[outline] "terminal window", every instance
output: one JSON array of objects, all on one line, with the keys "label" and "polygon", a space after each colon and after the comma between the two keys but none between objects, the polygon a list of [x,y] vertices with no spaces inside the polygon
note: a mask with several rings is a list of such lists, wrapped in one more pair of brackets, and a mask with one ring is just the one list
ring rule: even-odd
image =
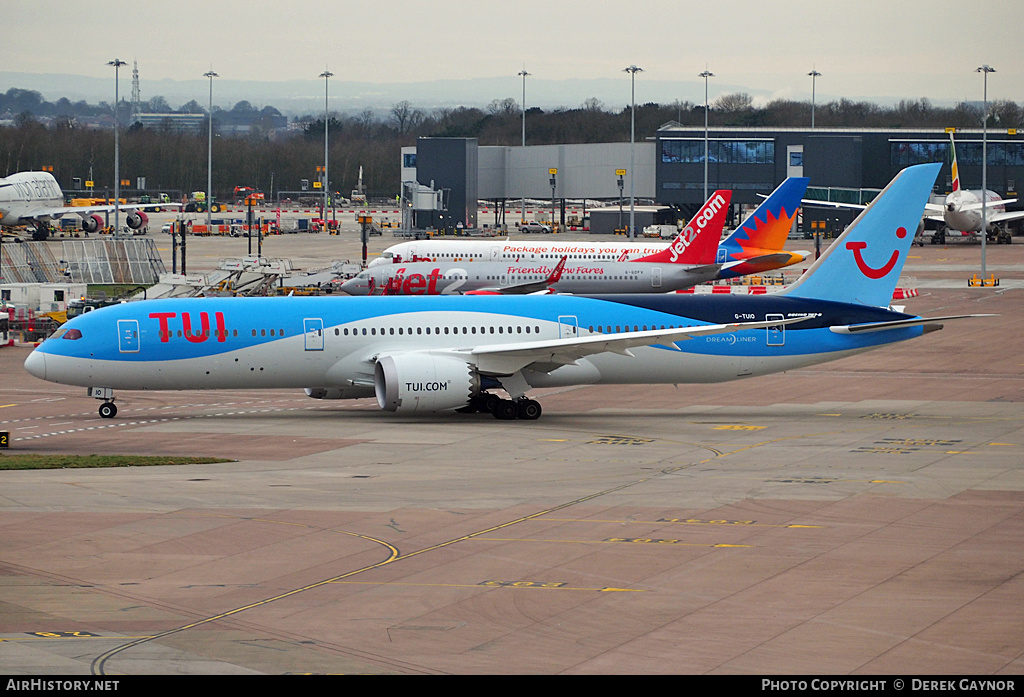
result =
[{"label": "terminal window", "polygon": [[[891,144],[891,164],[899,166],[905,166],[933,162],[949,162],[949,144],[945,142],[925,142],[895,141]],[[1013,166],[1024,166],[1024,142],[1016,141],[994,141],[990,140],[987,145],[987,161],[990,166],[1008,165]],[[983,142],[978,141],[958,141],[955,146],[959,165],[981,165],[982,160]]]},{"label": "terminal window", "polygon": [[947,161],[948,157],[949,144],[945,142],[914,142],[905,141],[901,142],[891,142],[890,146],[891,154],[891,165],[904,166]]},{"label": "terminal window", "polygon": [[[773,164],[775,160],[775,141],[753,140],[713,140],[708,142],[708,161],[713,163],[732,164]],[[661,142],[662,151],[661,156],[663,163],[703,163],[705,143],[703,139],[666,139]]]}]

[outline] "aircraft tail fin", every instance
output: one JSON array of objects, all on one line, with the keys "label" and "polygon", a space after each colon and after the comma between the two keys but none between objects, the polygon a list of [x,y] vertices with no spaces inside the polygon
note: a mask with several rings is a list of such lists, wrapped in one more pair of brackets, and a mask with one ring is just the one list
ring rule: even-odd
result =
[{"label": "aircraft tail fin", "polygon": [[955,149],[954,135],[952,130],[949,131],[950,141],[951,163],[952,191],[960,191],[960,185],[957,159]]},{"label": "aircraft tail fin", "polygon": [[643,262],[687,264],[715,264],[716,250],[722,233],[732,194],[731,190],[716,190],[684,229],[676,237],[668,248],[636,260]]},{"label": "aircraft tail fin", "polygon": [[717,262],[724,264],[730,262],[781,251],[791,229],[809,182],[807,177],[789,177],[780,184],[760,205],[748,218],[719,245]]},{"label": "aircraft tail fin", "polygon": [[802,277],[782,292],[795,297],[811,298],[883,307],[888,306],[941,165],[933,163],[908,167],[900,172],[872,202],[830,246]]}]

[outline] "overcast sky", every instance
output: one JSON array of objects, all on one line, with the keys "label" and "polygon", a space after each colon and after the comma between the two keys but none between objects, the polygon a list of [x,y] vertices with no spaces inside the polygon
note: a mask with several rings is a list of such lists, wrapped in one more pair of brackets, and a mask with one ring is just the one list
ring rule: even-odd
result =
[{"label": "overcast sky", "polygon": [[[644,80],[681,82],[680,100],[703,101],[697,74],[708,67],[717,82],[771,96],[810,100],[812,68],[823,74],[816,80],[819,99],[928,98],[939,103],[982,99],[982,76],[974,68],[987,63],[999,72],[989,76],[989,98],[1024,101],[1024,1],[990,0],[968,3],[945,0],[776,1],[750,0],[512,0],[368,0],[357,2],[332,0],[216,2],[196,0],[68,3],[64,0],[4,0],[2,71],[110,77],[107,61],[117,57],[130,63],[122,75],[122,95],[130,89],[130,67],[135,59],[145,80],[191,80],[212,68],[225,79],[280,81],[315,78],[327,67],[341,80],[393,83],[469,78],[508,78],[524,68],[537,79],[621,78],[624,90],[620,103],[598,94],[610,107],[629,102],[628,75],[621,71],[632,63],[644,69],[636,82],[636,101],[664,101],[665,95],[644,94]],[[489,100],[517,94],[481,94],[482,103]]]}]

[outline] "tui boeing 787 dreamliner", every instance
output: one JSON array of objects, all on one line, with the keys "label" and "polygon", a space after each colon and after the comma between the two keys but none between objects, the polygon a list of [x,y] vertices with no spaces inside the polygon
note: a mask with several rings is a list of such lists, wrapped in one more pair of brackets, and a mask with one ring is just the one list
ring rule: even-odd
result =
[{"label": "tui boeing 787 dreamliner", "polygon": [[779,293],[761,296],[649,294],[589,296],[558,295],[211,298],[150,300],[110,306],[73,319],[31,353],[24,364],[30,373],[48,381],[89,387],[92,395],[102,399],[101,416],[114,417],[113,390],[146,390],[304,388],[310,397],[325,399],[374,397],[382,410],[404,413],[450,410],[488,410],[501,419],[538,419],[542,406],[526,394],[534,388],[588,384],[710,383],[779,372],[836,359],[916,337],[936,329],[946,317],[923,318],[887,308],[939,166],[920,165],[903,170],[798,282]]}]

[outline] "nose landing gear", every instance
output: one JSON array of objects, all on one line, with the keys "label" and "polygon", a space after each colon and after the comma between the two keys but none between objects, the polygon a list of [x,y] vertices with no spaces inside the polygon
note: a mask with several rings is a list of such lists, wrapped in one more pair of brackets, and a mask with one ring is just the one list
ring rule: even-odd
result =
[{"label": "nose landing gear", "polygon": [[87,395],[103,401],[98,410],[100,417],[106,419],[113,418],[117,413],[117,408],[114,403],[114,398],[113,389],[109,388],[90,387],[87,391]]}]

